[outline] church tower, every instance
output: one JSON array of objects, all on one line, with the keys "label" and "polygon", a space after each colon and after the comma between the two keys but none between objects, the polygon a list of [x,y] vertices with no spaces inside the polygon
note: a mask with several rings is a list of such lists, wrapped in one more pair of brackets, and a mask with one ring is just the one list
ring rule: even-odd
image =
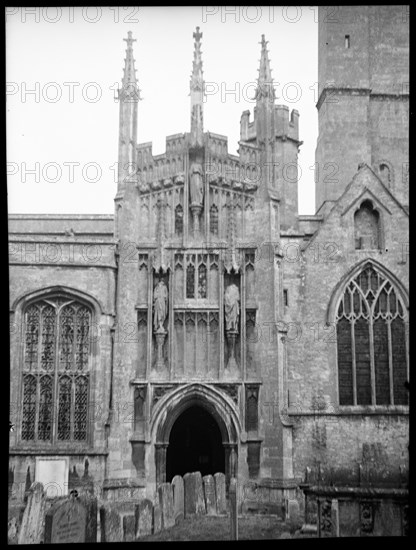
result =
[{"label": "church tower", "polygon": [[359,11],[355,6],[330,6],[319,10],[319,54],[318,58],[319,94],[317,103],[319,126],[319,136],[316,151],[315,177],[316,185],[316,211],[324,214],[341,195],[362,162],[373,168],[388,188],[404,206],[408,204],[408,159],[409,35],[408,15],[406,6],[387,6],[361,6]]}]

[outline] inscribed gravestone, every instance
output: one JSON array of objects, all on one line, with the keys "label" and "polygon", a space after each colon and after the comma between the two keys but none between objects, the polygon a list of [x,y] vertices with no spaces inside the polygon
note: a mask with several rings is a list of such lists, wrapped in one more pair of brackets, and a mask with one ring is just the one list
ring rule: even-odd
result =
[{"label": "inscribed gravestone", "polygon": [[43,539],[43,530],[45,510],[46,501],[45,494],[42,483],[34,482],[30,488],[26,507],[24,511],[20,531],[18,537],[18,544],[40,544]]},{"label": "inscribed gravestone", "polygon": [[158,487],[159,501],[163,518],[163,527],[164,529],[172,527],[175,525],[174,511],[173,502],[173,492],[172,487],[170,483],[163,483]]},{"label": "inscribed gravestone", "polygon": [[136,522],[136,536],[137,538],[152,534],[153,520],[153,505],[151,501],[147,499],[144,499],[138,503],[135,508]]},{"label": "inscribed gravestone", "polygon": [[175,523],[180,522],[184,517],[184,483],[182,477],[178,475],[175,475],[172,481],[173,497],[174,509],[174,513]]},{"label": "inscribed gravestone", "polygon": [[85,506],[76,499],[70,499],[63,502],[59,502],[52,506],[48,511],[45,518],[45,543],[59,544],[66,543],[82,543],[86,542],[87,520],[87,511]]},{"label": "inscribed gravestone", "polygon": [[223,473],[216,473],[214,476],[215,485],[216,501],[217,514],[221,515],[227,513],[226,500],[225,476]]},{"label": "inscribed gravestone", "polygon": [[206,510],[207,515],[216,515],[216,505],[215,484],[214,479],[212,475],[203,476],[204,491]]}]

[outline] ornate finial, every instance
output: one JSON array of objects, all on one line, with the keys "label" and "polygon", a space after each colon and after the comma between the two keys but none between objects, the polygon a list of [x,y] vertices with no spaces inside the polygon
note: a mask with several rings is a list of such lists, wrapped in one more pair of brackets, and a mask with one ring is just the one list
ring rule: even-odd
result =
[{"label": "ornate finial", "polygon": [[271,74],[270,62],[268,56],[268,52],[267,47],[268,41],[265,40],[265,36],[263,33],[261,36],[261,55],[259,73],[257,90],[256,94],[256,98],[260,99],[263,97],[267,97],[274,101],[275,95],[273,84],[273,80]]},{"label": "ornate finial", "polygon": [[193,38],[197,41],[195,42],[199,42],[203,35],[204,34],[199,32],[200,27],[198,25],[196,28],[196,32],[193,33]]},{"label": "ornate finial", "polygon": [[123,71],[122,88],[119,92],[119,99],[123,100],[128,98],[129,101],[136,101],[140,100],[140,92],[136,75],[135,62],[133,54],[133,42],[138,41],[132,37],[132,31],[128,31],[128,37],[123,39],[127,44],[125,63]]},{"label": "ornate finial", "polygon": [[191,109],[191,142],[193,146],[197,145],[201,146],[203,141],[203,101],[204,87],[201,51],[201,44],[200,40],[203,34],[199,31],[199,27],[196,27],[196,32],[193,33],[194,43],[194,53],[192,71],[190,83]]},{"label": "ornate finial", "polygon": [[128,49],[132,49],[133,42],[137,41],[137,39],[133,39],[132,36],[132,31],[128,31],[128,36],[127,40],[126,38],[122,39],[127,42],[127,45]]}]

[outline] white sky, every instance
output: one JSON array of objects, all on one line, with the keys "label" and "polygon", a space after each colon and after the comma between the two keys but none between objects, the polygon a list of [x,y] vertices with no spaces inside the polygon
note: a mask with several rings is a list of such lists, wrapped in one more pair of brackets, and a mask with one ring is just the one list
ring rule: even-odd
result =
[{"label": "white sky", "polygon": [[[114,92],[121,81],[125,55],[127,31],[133,31],[136,66],[142,98],[138,111],[138,143],[153,141],[153,155],[165,152],[165,136],[190,130],[189,84],[193,54],[193,33],[198,25],[203,33],[202,50],[205,83],[217,83],[218,92],[208,97],[204,107],[204,130],[228,136],[228,151],[235,155],[238,147],[240,115],[246,109],[253,110],[254,103],[251,99],[259,65],[261,33],[266,35],[274,80],[279,83],[276,102],[300,111],[300,139],[304,141],[300,151],[299,214],[314,213],[314,154],[317,137],[316,85],[317,77],[317,10],[309,7],[140,7],[104,8],[6,8],[7,145],[9,213],[113,213],[113,201],[116,190],[114,166],[118,159],[118,136],[119,108]],[[237,88],[237,94],[224,92]]]}]

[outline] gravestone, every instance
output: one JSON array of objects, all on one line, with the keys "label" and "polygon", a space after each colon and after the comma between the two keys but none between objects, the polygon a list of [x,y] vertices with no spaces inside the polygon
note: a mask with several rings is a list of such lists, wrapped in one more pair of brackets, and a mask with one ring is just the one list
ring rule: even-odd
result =
[{"label": "gravestone", "polygon": [[204,491],[206,510],[207,515],[216,515],[216,505],[215,484],[214,479],[212,475],[207,475],[203,477]]},{"label": "gravestone", "polygon": [[199,516],[199,514],[206,514],[206,511],[203,484],[201,472],[194,472],[193,475],[195,476],[196,498],[196,512]]},{"label": "gravestone", "polygon": [[226,496],[225,478],[225,474],[221,473],[217,473],[214,475],[216,502],[217,515],[223,515],[227,513]]},{"label": "gravestone", "polygon": [[87,508],[81,501],[75,498],[71,498],[56,503],[47,511],[45,519],[45,544],[79,543],[90,542],[96,542],[96,532],[95,535],[95,540],[91,540],[87,541]]},{"label": "gravestone", "polygon": [[153,522],[153,505],[151,501],[147,499],[143,499],[137,504],[135,508],[136,524],[136,536],[137,538],[145,536],[152,534]]},{"label": "gravestone", "polygon": [[24,511],[18,539],[18,544],[39,544],[43,542],[44,528],[44,522],[46,498],[42,483],[38,482],[34,482],[30,488],[26,507]]},{"label": "gravestone", "polygon": [[174,526],[175,524],[174,512],[173,499],[173,492],[172,487],[170,483],[162,483],[158,489],[159,501],[162,513],[163,521],[163,528],[166,529]]},{"label": "gravestone", "polygon": [[181,522],[184,518],[184,484],[183,479],[180,475],[175,475],[172,481],[173,497],[174,511],[174,515],[175,523]]},{"label": "gravestone", "polygon": [[183,478],[184,484],[184,493],[185,513],[185,517],[196,514],[196,487],[195,483],[196,481],[195,476],[191,473],[186,473]]},{"label": "gravestone", "polygon": [[123,516],[123,541],[126,542],[132,542],[136,540],[135,520],[135,516],[131,514],[128,514]]},{"label": "gravestone", "polygon": [[101,537],[101,542],[123,542],[124,535],[123,530],[122,518],[115,505],[109,503],[105,503],[100,508]]},{"label": "gravestone", "polygon": [[156,498],[155,503],[153,507],[153,533],[157,533],[161,531],[163,528],[163,518],[161,509],[158,498]]},{"label": "gravestone", "polygon": [[230,540],[238,540],[238,525],[237,502],[237,482],[236,478],[231,478],[230,483],[229,491],[230,509]]},{"label": "gravestone", "polygon": [[185,514],[185,516],[204,514],[206,513],[204,495],[201,472],[193,472],[185,474],[184,479]]}]

